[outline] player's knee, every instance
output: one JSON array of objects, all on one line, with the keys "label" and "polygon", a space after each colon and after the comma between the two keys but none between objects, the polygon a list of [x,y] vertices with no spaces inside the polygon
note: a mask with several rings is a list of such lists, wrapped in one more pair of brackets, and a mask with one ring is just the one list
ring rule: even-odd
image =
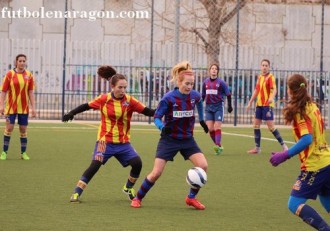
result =
[{"label": "player's knee", "polygon": [[273,127],[269,127],[269,131],[272,132],[273,132],[277,129],[276,128],[272,126]]},{"label": "player's knee", "polygon": [[291,195],[288,201],[288,207],[291,212],[296,215],[297,215],[296,213],[299,207],[305,203],[306,201],[306,199],[294,197],[292,196]]},{"label": "player's knee", "polygon": [[26,138],[27,136],[27,132],[21,132],[20,135],[21,138]]},{"label": "player's knee", "polygon": [[7,129],[4,130],[4,135],[7,136],[11,136],[12,133],[13,132]]},{"label": "player's knee", "polygon": [[200,164],[199,166],[196,166],[201,168],[206,172],[207,172],[208,166],[208,164],[206,163],[202,163],[204,164]]},{"label": "player's knee", "polygon": [[129,166],[130,164],[132,168],[131,172],[134,176],[138,177],[141,171],[142,167],[142,161],[140,157],[138,156],[134,158],[129,161]]},{"label": "player's knee", "polygon": [[147,176],[147,178],[148,180],[154,183],[154,182],[158,180],[162,174],[162,171],[154,170]]}]

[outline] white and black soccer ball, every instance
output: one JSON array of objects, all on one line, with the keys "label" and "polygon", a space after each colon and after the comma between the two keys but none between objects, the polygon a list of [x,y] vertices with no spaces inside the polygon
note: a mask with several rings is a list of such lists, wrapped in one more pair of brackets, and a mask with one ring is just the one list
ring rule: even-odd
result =
[{"label": "white and black soccer ball", "polygon": [[207,175],[205,171],[202,168],[198,167],[194,167],[190,169],[189,168],[186,178],[186,180],[189,186],[196,189],[203,187],[206,184],[207,180]]}]

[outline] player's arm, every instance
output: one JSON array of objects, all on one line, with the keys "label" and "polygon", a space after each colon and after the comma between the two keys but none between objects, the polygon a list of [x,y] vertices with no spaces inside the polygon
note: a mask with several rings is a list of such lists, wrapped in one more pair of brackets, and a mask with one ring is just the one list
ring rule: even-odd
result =
[{"label": "player's arm", "polygon": [[277,91],[275,79],[273,76],[271,79],[270,90],[270,94],[268,100],[268,102],[269,104],[273,102],[275,97],[277,93]]},{"label": "player's arm", "polygon": [[250,100],[249,100],[248,104],[246,108],[248,109],[246,110],[249,110],[252,104],[257,96],[259,92],[260,91],[256,88],[253,93]]},{"label": "player's arm", "polygon": [[83,104],[77,107],[69,112],[65,114],[64,115],[62,119],[63,122],[66,122],[70,120],[74,120],[73,119],[75,115],[88,110],[91,109],[91,108],[88,103],[84,103],[86,104]]},{"label": "player's arm", "polygon": [[203,82],[202,89],[202,100],[205,101],[206,93],[206,86],[205,82]]},{"label": "player's arm", "polygon": [[150,109],[152,108],[145,107],[141,113],[142,114],[146,116],[153,117],[155,113],[156,110],[154,109]]},{"label": "player's arm", "polygon": [[2,91],[0,97],[0,114],[3,115],[4,113],[4,104],[6,96],[6,92]]},{"label": "player's arm", "polygon": [[29,95],[29,99],[31,106],[32,117],[36,117],[35,101],[34,92],[33,90],[29,90],[28,95]]},{"label": "player's arm", "polygon": [[199,118],[200,124],[203,128],[205,133],[208,133],[208,128],[204,120],[204,115],[203,104],[203,100],[201,99],[196,105]]},{"label": "player's arm", "polygon": [[281,152],[272,152],[271,154],[270,163],[275,167],[289,159],[294,156],[298,154],[304,150],[312,143],[313,137],[311,134],[306,134],[302,136],[296,144],[289,149]]},{"label": "player's arm", "polygon": [[298,154],[304,150],[311,144],[313,140],[313,136],[310,134],[305,134],[307,135],[303,135],[296,144],[289,148],[288,153],[289,156],[292,157]]},{"label": "player's arm", "polygon": [[228,86],[226,82],[225,81],[221,81],[224,83],[220,85],[222,85],[222,88],[227,98],[228,108],[228,113],[231,113],[233,111],[232,104],[232,100],[230,91]]}]

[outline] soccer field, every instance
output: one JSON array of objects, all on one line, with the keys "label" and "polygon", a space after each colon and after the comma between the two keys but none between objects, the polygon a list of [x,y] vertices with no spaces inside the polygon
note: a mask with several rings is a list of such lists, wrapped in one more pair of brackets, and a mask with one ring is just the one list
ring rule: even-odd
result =
[{"label": "soccer field", "polygon": [[[144,199],[140,209],[131,208],[127,196],[120,191],[126,181],[130,169],[121,167],[116,159],[111,159],[94,177],[81,197],[82,204],[70,204],[69,199],[77,181],[85,169],[89,166],[97,132],[97,123],[81,123],[77,121],[70,123],[36,123],[31,120],[28,132],[29,143],[28,150],[31,161],[23,161],[19,159],[19,142],[17,125],[13,133],[7,161],[0,161],[0,231],[15,230],[133,230],[218,230],[231,231],[274,230],[278,231],[299,230],[310,230],[308,226],[288,211],[287,202],[291,188],[299,171],[299,159],[295,157],[275,168],[269,164],[270,151],[281,150],[280,146],[263,124],[262,133],[262,153],[258,155],[250,155],[245,152],[254,146],[253,128],[224,127],[222,141],[225,151],[219,156],[214,156],[211,139],[198,127],[195,131],[195,138],[206,156],[209,164],[207,185],[199,192],[198,198],[207,208],[203,211],[198,211],[186,206],[184,201],[189,189],[185,179],[186,172],[192,165],[178,154],[173,162],[168,163],[164,173]],[[143,160],[143,170],[135,188],[139,187],[143,179],[152,169],[159,133],[152,125],[134,125],[131,132],[133,145]],[[291,130],[287,128],[279,128],[280,132],[290,148],[293,140]],[[317,202],[311,201],[311,203],[329,223],[329,217]],[[330,134],[327,130],[328,142]]]}]

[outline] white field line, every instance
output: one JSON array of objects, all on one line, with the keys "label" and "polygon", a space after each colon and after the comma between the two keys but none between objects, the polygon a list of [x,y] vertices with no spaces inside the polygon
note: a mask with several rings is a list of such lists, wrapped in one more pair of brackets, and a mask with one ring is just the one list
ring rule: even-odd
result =
[{"label": "white field line", "polygon": [[[31,127],[28,129],[49,129],[68,130],[94,130],[98,128],[98,123],[90,123],[82,122],[84,123],[75,122],[75,124],[81,124],[79,125],[89,126],[87,127],[60,127],[56,126],[46,127]],[[254,136],[242,134],[234,133],[222,132],[222,134],[233,136],[249,138],[254,138]],[[149,129],[141,128],[133,128],[133,130],[144,131],[148,131],[159,132],[158,129],[154,128]],[[277,140],[273,138],[269,138],[261,137],[262,140],[265,140],[274,142],[278,142]],[[295,144],[295,142],[289,141],[285,141],[285,143],[291,144]],[[145,123],[142,125],[152,126],[150,125],[155,126],[152,124],[146,124]],[[201,129],[201,131],[197,130],[197,132],[203,132]]]}]

